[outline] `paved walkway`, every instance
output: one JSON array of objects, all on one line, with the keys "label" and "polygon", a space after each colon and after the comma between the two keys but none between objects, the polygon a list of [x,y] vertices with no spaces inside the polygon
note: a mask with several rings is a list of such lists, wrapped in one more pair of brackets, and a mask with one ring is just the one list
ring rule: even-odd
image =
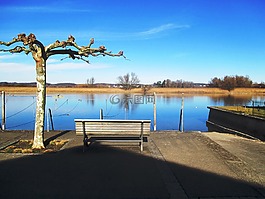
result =
[{"label": "paved walkway", "polygon": [[[68,144],[60,151],[55,153],[38,155],[6,154],[0,153],[0,198],[265,198],[265,143],[238,137],[233,135],[217,133],[187,133],[165,132],[152,133],[149,140],[145,145],[144,152],[140,153],[138,146],[123,144],[116,145],[110,144],[106,145],[92,144],[83,154],[82,149],[82,137],[76,137],[74,131],[45,133],[46,139],[69,139]],[[0,132],[0,148],[20,139],[32,139],[32,132]]]}]

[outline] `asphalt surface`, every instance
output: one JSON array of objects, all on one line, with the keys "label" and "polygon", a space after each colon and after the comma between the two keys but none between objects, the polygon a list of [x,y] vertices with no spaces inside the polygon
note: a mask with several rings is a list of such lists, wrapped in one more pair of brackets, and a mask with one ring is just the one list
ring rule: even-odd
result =
[{"label": "asphalt surface", "polygon": [[[265,143],[228,134],[216,133],[192,133],[160,132],[152,133],[141,154],[138,145],[118,144],[92,144],[83,153],[82,137],[76,137],[74,131],[65,131],[63,132],[50,132],[45,134],[45,140],[64,139],[70,140],[59,152],[46,154],[22,154],[0,153],[0,198],[231,198],[265,198]],[[32,132],[0,132],[0,149],[20,139],[32,139]]]}]

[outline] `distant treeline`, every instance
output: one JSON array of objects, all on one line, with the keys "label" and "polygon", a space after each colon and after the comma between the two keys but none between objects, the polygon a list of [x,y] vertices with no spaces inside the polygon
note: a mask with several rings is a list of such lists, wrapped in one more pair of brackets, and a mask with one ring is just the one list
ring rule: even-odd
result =
[{"label": "distant treeline", "polygon": [[[179,80],[173,81],[169,79],[168,79],[151,84],[153,85],[148,85],[137,84],[133,87],[142,87],[146,88],[147,85],[149,88],[155,87],[164,88],[191,88],[206,87],[219,88],[231,91],[232,90],[236,88],[265,88],[265,84],[264,82],[258,83],[253,83],[253,81],[247,76],[241,76],[235,75],[237,76],[226,76],[222,78],[215,77],[211,79],[211,80],[208,84],[202,83],[196,83],[189,81]],[[60,88],[96,88],[105,88],[116,87],[123,88],[121,84],[114,84],[100,83],[86,84],[64,83],[59,83],[55,84],[47,83],[46,85],[47,87]],[[36,82],[25,83],[9,82],[0,82],[0,86],[17,87],[36,87]]]},{"label": "distant treeline", "polygon": [[[54,84],[50,83],[46,83],[46,87],[53,88],[92,88],[90,87],[97,88],[102,88],[117,87],[117,84],[113,84],[101,83],[90,85],[92,84],[84,84],[66,83],[58,83]],[[25,83],[11,82],[0,82],[0,86],[7,87],[36,87],[36,82]]]},{"label": "distant treeline", "polygon": [[[36,82],[25,83],[11,82],[0,82],[0,86],[13,87],[36,87],[37,83],[36,85]],[[46,86],[49,87],[76,87],[76,84],[72,83],[63,83],[53,84],[47,83]]]},{"label": "distant treeline", "polygon": [[226,76],[222,78],[220,78],[214,77],[209,83],[209,87],[221,88],[222,89],[229,90],[229,91],[234,89],[237,88],[265,88],[265,83],[263,82],[259,84],[257,83],[253,83],[251,79],[247,76],[241,76],[235,75],[237,76]]},{"label": "distant treeline", "polygon": [[237,76],[226,76],[222,78],[214,77],[208,84],[200,83],[196,83],[189,81],[179,80],[173,81],[169,79],[163,80],[164,81],[159,81],[153,84],[154,87],[159,87],[164,88],[162,87],[169,88],[186,88],[205,87],[210,87],[219,88],[227,90],[232,90],[236,88],[265,88],[265,84],[264,82],[258,83],[253,83],[253,81],[247,76],[241,76],[235,75]]},{"label": "distant treeline", "polygon": [[179,80],[173,81],[169,79],[165,79],[167,80],[159,81],[153,84],[154,87],[159,87],[164,88],[162,87],[169,88],[186,88],[203,87],[207,87],[208,85],[209,84],[201,83],[196,83],[189,81]]}]

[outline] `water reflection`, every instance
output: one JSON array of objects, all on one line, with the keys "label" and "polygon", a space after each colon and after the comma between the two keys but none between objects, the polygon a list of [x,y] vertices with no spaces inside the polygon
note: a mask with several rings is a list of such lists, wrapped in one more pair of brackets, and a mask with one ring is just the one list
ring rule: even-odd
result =
[{"label": "water reflection", "polygon": [[[83,118],[92,119],[99,118],[99,112],[101,108],[103,111],[104,118],[113,119],[149,119],[153,121],[153,109],[154,95],[128,94],[54,94],[47,96],[47,110],[51,109],[53,116],[54,126],[56,130],[69,130],[74,129],[74,119],[79,118]],[[238,105],[250,105],[252,100],[258,101],[264,99],[264,96],[234,96],[212,95],[184,95],[184,130],[187,131],[194,130],[203,131],[207,131],[206,122],[208,115],[208,111],[207,106]],[[7,95],[6,112],[7,117],[6,124],[7,124],[6,129],[29,129],[33,131],[34,127],[36,100],[35,96],[29,95]],[[157,95],[156,101],[157,113],[157,130],[178,130],[182,94],[176,95]],[[46,129],[48,124],[47,122],[46,122]]]},{"label": "water reflection", "polygon": [[220,103],[225,106],[243,105],[248,105],[250,104],[252,100],[252,96],[245,95],[241,96],[235,96],[230,95],[226,96],[210,96],[211,100],[212,98],[213,103],[220,104]]},{"label": "water reflection", "polygon": [[95,100],[95,94],[86,94],[86,100],[87,104],[92,105],[90,106],[94,106]]}]

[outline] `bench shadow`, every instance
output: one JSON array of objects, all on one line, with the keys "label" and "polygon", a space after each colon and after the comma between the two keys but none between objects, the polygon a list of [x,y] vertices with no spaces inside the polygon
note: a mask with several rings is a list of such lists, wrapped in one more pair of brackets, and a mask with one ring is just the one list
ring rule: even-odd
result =
[{"label": "bench shadow", "polygon": [[163,170],[158,166],[166,162],[150,156],[148,146],[143,153],[139,153],[139,148],[134,146],[116,147],[94,143],[83,154],[81,146],[68,148],[55,153],[37,155],[21,156],[18,158],[2,161],[0,163],[0,181],[1,187],[0,198],[86,198],[174,198],[172,194],[178,192],[171,190],[182,188],[184,192],[189,198],[212,197],[264,197],[265,187],[258,187],[251,183],[238,180],[185,166],[169,162],[166,164],[173,174],[171,177],[176,178],[180,183],[181,187],[172,187],[171,180],[167,180],[163,174]]}]

